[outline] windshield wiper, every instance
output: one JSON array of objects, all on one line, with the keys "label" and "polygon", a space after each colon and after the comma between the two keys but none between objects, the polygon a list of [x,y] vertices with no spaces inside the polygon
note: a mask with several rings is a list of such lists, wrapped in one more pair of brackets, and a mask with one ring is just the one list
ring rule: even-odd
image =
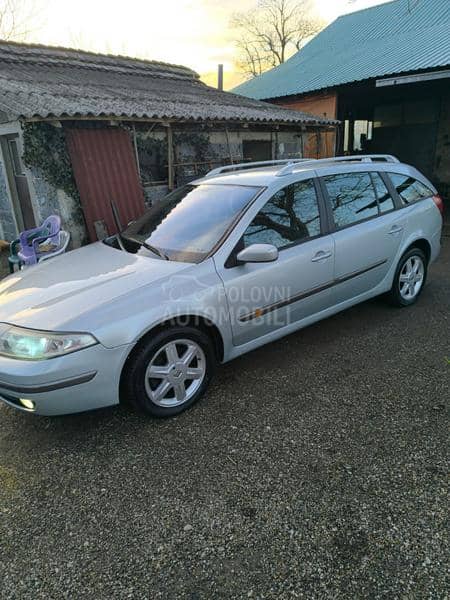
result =
[{"label": "windshield wiper", "polygon": [[127,252],[125,251],[127,251],[123,243],[122,239],[123,239],[121,234],[119,233],[117,233],[115,237],[119,246],[120,250]]},{"label": "windshield wiper", "polygon": [[121,238],[132,242],[138,244],[138,245],[143,247],[163,259],[169,261],[170,259],[168,255],[163,252],[159,249],[151,245],[144,241],[131,237],[125,236],[123,234],[119,234]]},{"label": "windshield wiper", "polygon": [[164,259],[168,261],[170,260],[169,256],[156,247],[150,245],[146,242],[140,242],[143,247]]}]

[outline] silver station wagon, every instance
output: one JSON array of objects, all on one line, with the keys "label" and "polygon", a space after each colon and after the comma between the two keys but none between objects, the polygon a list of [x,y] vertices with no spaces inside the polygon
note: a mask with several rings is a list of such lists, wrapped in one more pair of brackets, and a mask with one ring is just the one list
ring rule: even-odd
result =
[{"label": "silver station wagon", "polygon": [[359,156],[317,160],[279,161],[230,166],[216,169],[200,180],[172,192],[119,235],[82,248],[7,277],[0,284],[0,400],[15,408],[44,415],[56,415],[100,408],[126,400],[149,414],[171,417],[192,405],[206,390],[217,365],[379,294],[386,294],[392,303],[403,308],[416,302],[425,284],[428,266],[440,252],[443,204],[435,188],[420,172],[390,156]]}]

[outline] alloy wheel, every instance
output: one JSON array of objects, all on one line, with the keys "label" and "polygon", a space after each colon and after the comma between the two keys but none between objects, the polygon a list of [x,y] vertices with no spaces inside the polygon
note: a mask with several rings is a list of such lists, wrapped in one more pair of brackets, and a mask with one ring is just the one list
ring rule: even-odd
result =
[{"label": "alloy wheel", "polygon": [[425,267],[422,258],[416,255],[408,258],[402,268],[399,278],[399,287],[402,298],[408,301],[413,300],[419,293],[424,283],[425,271]]},{"label": "alloy wheel", "polygon": [[172,340],[160,348],[153,357],[146,370],[145,377],[145,386],[147,394],[153,403],[162,407],[176,407],[190,400],[201,386],[206,374],[206,360],[204,352],[200,345],[189,339]]}]

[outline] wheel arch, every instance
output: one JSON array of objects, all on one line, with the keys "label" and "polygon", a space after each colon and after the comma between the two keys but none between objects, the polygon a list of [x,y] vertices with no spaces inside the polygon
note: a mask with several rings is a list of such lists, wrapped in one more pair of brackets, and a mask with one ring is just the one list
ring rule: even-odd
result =
[{"label": "wheel arch", "polygon": [[430,260],[432,249],[431,244],[424,238],[419,238],[409,243],[407,247],[403,250],[402,256],[415,247],[421,249],[424,253],[428,261]]},{"label": "wheel arch", "polygon": [[132,359],[134,355],[147,340],[164,329],[177,326],[185,327],[189,326],[199,329],[208,335],[212,341],[216,358],[219,363],[223,361],[224,357],[224,342],[222,334],[217,326],[210,320],[206,317],[192,314],[188,314],[169,318],[153,326],[139,337],[133,345],[128,354],[123,364],[120,379],[121,383],[129,363]]}]

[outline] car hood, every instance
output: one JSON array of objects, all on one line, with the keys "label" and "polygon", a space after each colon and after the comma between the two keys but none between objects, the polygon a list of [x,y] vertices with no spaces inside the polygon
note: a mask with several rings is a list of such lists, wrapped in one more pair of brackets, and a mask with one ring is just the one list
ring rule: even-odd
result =
[{"label": "car hood", "polygon": [[0,321],[37,329],[63,331],[80,316],[134,290],[158,282],[162,284],[165,279],[191,266],[190,264],[163,260],[132,254],[112,248],[103,243],[98,242],[29,268],[9,276],[0,283]]}]

